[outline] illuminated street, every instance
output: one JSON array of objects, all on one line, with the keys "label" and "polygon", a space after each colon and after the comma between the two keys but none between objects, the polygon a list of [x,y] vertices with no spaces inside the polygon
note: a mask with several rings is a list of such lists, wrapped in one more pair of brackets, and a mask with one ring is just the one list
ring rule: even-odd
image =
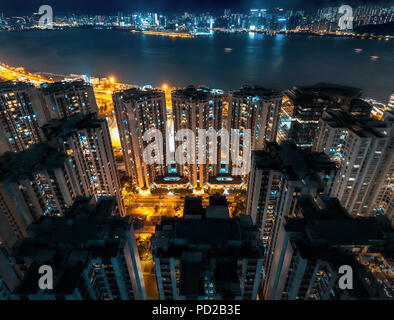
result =
[{"label": "illuminated street", "polygon": [[[146,224],[150,225],[155,224],[160,222],[160,217],[163,216],[173,217],[178,216],[182,216],[182,210],[185,196],[195,196],[193,193],[178,195],[170,193],[171,194],[153,194],[145,195],[130,193],[123,191],[124,202],[128,215],[137,216],[143,218]],[[230,213],[233,214],[236,206],[242,199],[241,192],[236,192],[225,197],[228,199]],[[202,195],[203,201],[203,205],[207,207],[209,200],[209,194],[205,193]]]},{"label": "illuminated street", "polygon": [[[120,146],[120,142],[115,117],[113,111],[113,103],[112,96],[113,92],[133,87],[133,86],[125,84],[117,83],[114,75],[109,77],[100,79],[94,78],[91,80],[95,96],[99,110],[99,115],[102,117],[106,117],[108,121],[111,135],[112,142],[116,153]],[[14,80],[29,81],[36,86],[39,86],[43,83],[51,83],[55,81],[46,78],[39,75],[27,72],[23,67],[17,68],[8,66],[0,62],[0,79],[9,80]],[[63,79],[68,79],[65,75]]]},{"label": "illuminated street", "polygon": [[33,83],[33,84],[37,86],[41,85],[41,83],[49,83],[53,81],[46,79],[42,77],[25,71],[24,68],[13,68],[6,65],[2,63],[0,63],[0,78],[2,78],[8,80],[14,80],[29,81]]}]

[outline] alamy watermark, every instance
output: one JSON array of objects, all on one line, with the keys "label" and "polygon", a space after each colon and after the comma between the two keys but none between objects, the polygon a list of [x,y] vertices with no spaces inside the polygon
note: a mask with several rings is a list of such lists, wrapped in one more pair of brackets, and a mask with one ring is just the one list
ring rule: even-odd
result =
[{"label": "alamy watermark", "polygon": [[43,265],[39,267],[38,273],[43,275],[39,278],[38,285],[41,290],[45,290],[47,289],[52,290],[53,288],[53,271],[51,266],[47,265]]},{"label": "alamy watermark", "polygon": [[341,5],[343,6],[339,7],[338,13],[340,14],[344,14],[340,17],[338,24],[339,30],[345,31],[346,30],[352,30],[353,28],[353,18],[354,20],[353,14],[353,10],[351,6],[347,5]]},{"label": "alamy watermark", "polygon": [[[175,133],[175,143],[177,147],[174,153],[164,149],[164,139],[160,130],[156,129],[150,129],[145,132],[143,136],[143,140],[148,143],[143,152],[143,159],[146,164],[163,164],[166,158],[166,164],[175,163],[183,165],[190,164],[204,164],[215,165],[219,163],[222,165],[229,165],[231,160],[232,169],[231,174],[235,176],[244,175],[250,173],[251,161],[251,129],[246,129],[242,130],[232,129],[230,133],[227,129],[222,129],[217,131],[212,128],[208,130],[202,129],[197,129],[197,137],[192,129],[182,129]],[[167,143],[167,150],[170,144]]]},{"label": "alamy watermark", "polygon": [[53,29],[53,10],[51,6],[47,5],[41,5],[39,9],[38,14],[42,15],[41,16],[39,20],[38,25],[40,29]]},{"label": "alamy watermark", "polygon": [[352,290],[353,288],[353,270],[351,266],[347,265],[344,265],[340,266],[338,273],[343,275],[339,277],[338,284],[339,288],[343,290],[349,289]]}]

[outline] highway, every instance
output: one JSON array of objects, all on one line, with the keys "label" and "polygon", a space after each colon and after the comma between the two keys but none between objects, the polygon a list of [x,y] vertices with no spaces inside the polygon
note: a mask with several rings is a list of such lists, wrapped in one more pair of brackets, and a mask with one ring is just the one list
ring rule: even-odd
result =
[{"label": "highway", "polygon": [[0,63],[0,78],[2,78],[6,80],[14,80],[29,81],[33,83],[34,85],[39,86],[43,83],[49,83],[54,81],[52,81],[47,79],[38,75],[37,75],[27,72],[22,68],[13,68],[6,65],[2,63]]}]

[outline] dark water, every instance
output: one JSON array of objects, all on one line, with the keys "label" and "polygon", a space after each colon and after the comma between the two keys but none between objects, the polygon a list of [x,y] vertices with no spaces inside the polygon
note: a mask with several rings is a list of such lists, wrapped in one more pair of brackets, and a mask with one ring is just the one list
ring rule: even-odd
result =
[{"label": "dark water", "polygon": [[[394,41],[341,38],[325,38],[309,36],[269,36],[245,34],[205,36],[191,39],[159,37],[116,31],[72,30],[57,32],[43,31],[15,32],[17,33],[0,32],[0,60],[12,65],[48,72],[67,74],[73,73],[100,76],[115,75],[119,81],[141,85],[150,84],[156,86],[165,83],[176,86],[205,84],[211,87],[229,90],[238,88],[243,84],[258,84],[279,89],[289,88],[295,85],[312,84],[319,81],[332,82],[359,87],[365,89],[365,96],[386,100],[394,89]],[[371,61],[370,56],[379,56],[378,61]],[[355,53],[356,48],[364,49],[361,53]],[[232,52],[226,52],[224,48],[232,48]]]}]

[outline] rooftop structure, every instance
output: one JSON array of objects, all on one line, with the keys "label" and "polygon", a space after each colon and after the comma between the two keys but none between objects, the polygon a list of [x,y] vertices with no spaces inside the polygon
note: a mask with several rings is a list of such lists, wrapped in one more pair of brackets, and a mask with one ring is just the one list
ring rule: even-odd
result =
[{"label": "rooftop structure", "polygon": [[[382,228],[375,219],[353,219],[341,205],[337,199],[324,196],[320,196],[315,199],[311,196],[301,196],[297,200],[294,210],[294,217],[285,219],[284,224],[279,225],[278,239],[272,254],[269,258],[271,267],[264,282],[263,293],[264,299],[281,300],[317,300],[378,299],[390,298],[380,282],[362,265],[356,259],[359,254],[384,249],[388,242],[388,237]],[[352,269],[352,289],[340,287],[338,281],[341,276],[340,268],[344,266]]]},{"label": "rooftop structure", "polygon": [[[145,288],[133,228],[128,219],[116,216],[116,201],[112,198],[102,198],[97,204],[93,204],[89,198],[78,198],[74,204],[67,212],[64,217],[43,217],[27,228],[28,237],[19,243],[15,248],[13,254],[16,263],[24,265],[27,270],[21,284],[13,293],[18,299],[62,299],[81,300],[124,299],[145,299]],[[53,270],[54,280],[54,288],[43,291],[38,286],[38,280],[41,276],[37,269],[42,265],[49,265]]]},{"label": "rooftop structure", "polygon": [[263,249],[259,242],[257,230],[248,216],[230,219],[226,201],[224,197],[211,197],[209,206],[204,210],[201,197],[194,198],[188,197],[185,200],[184,215],[182,219],[163,218],[152,240],[152,253],[155,263],[155,269],[160,299],[256,299],[257,293],[261,280]]}]

